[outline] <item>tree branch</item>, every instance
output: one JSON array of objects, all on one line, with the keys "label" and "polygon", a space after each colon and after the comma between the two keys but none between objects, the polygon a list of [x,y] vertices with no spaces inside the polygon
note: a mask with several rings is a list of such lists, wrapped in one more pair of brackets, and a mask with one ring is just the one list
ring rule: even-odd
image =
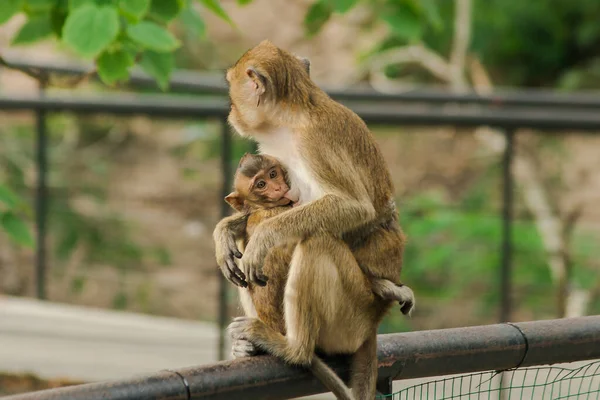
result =
[{"label": "tree branch", "polygon": [[0,65],[5,67],[6,68],[16,70],[21,72],[38,81],[42,81],[44,79],[43,74],[38,71],[34,70],[30,68],[22,68],[14,66],[8,62],[5,58],[0,55]]},{"label": "tree branch", "polygon": [[432,75],[445,82],[450,82],[452,76],[450,66],[442,57],[433,51],[427,48],[422,44],[394,48],[375,55],[368,60],[365,69],[372,71],[378,71],[383,69],[387,66],[393,64],[400,64],[413,63],[419,65],[431,73]]},{"label": "tree branch", "polygon": [[455,0],[454,36],[450,60],[451,86],[454,91],[465,91],[468,86],[464,73],[465,69],[465,61],[468,48],[470,44],[471,36],[471,22],[472,0]]},{"label": "tree branch", "polygon": [[[0,66],[21,72],[30,77],[43,84],[49,83],[50,78],[49,74],[36,69],[19,67],[13,65],[9,62],[0,54]],[[97,70],[96,68],[92,68],[91,70],[83,74],[69,77],[63,80],[63,83],[57,83],[55,79],[52,84],[59,87],[70,88],[74,87],[78,85],[96,74]]]}]

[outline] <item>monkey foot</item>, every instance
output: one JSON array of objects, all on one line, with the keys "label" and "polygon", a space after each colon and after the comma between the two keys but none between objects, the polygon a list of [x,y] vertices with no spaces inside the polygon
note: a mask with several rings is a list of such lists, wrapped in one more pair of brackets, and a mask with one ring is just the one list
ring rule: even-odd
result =
[{"label": "monkey foot", "polygon": [[259,349],[252,343],[246,340],[237,339],[233,342],[232,349],[232,354],[234,358],[252,357],[264,353]]},{"label": "monkey foot", "polygon": [[407,302],[409,301],[405,302],[399,302],[401,312],[405,315],[409,315],[412,313],[413,309],[413,302]]},{"label": "monkey foot", "polygon": [[251,334],[253,325],[260,322],[258,319],[250,317],[237,317],[233,319],[233,321],[228,327],[228,329],[230,336],[233,341],[244,341],[249,342],[251,338]]},{"label": "monkey foot", "polygon": [[396,288],[395,296],[399,303],[401,312],[405,315],[410,315],[414,309],[416,303],[413,291],[409,287],[405,285],[401,284],[402,285],[397,285],[397,290]]}]

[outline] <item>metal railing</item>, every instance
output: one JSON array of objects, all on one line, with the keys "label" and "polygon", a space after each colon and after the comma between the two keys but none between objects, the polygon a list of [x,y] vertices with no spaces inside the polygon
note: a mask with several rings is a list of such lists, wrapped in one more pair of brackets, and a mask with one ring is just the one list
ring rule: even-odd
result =
[{"label": "metal railing", "polygon": [[[382,335],[378,336],[378,390],[383,394],[391,393],[392,381],[396,380],[483,371],[504,371],[516,368],[596,359],[600,358],[600,316],[504,324]],[[204,399],[276,400],[316,394],[327,391],[308,370],[287,365],[271,356],[258,356],[202,366],[162,371],[153,374],[122,380],[87,384],[10,396],[4,400],[40,400],[63,399],[81,400]],[[326,360],[344,380],[348,377],[348,360],[343,357]]]},{"label": "metal railing", "polygon": [[[490,126],[504,130],[507,144],[502,159],[502,231],[500,278],[501,307],[499,320],[503,322],[510,319],[511,274],[512,250],[513,195],[514,183],[511,170],[514,150],[514,139],[516,128],[529,128],[550,131],[570,129],[582,131],[600,131],[600,95],[561,95],[542,91],[486,95],[464,94],[458,95],[432,91],[410,92],[395,95],[378,93],[370,89],[355,89],[346,91],[329,91],[333,98],[337,98],[356,112],[369,124],[442,126],[449,125],[465,127]],[[72,95],[45,95],[44,87],[40,87],[40,95],[31,97],[0,96],[0,110],[34,111],[37,117],[37,145],[36,221],[37,237],[36,247],[37,296],[45,299],[47,192],[46,185],[47,157],[46,134],[46,116],[52,112],[105,113],[124,115],[144,114],[154,117],[202,119],[214,119],[222,121],[222,166],[221,214],[225,216],[229,211],[222,199],[230,190],[232,175],[231,155],[232,151],[231,134],[227,126],[228,102],[225,96],[226,90],[223,79],[210,75],[178,71],[171,81],[171,90],[214,95],[190,97],[167,95],[140,95],[125,93],[88,96]],[[49,66],[26,62],[10,61],[12,65],[36,69],[44,73],[79,74],[88,70],[85,66],[56,65]],[[227,283],[220,273],[219,327],[222,333],[228,322],[226,303]],[[129,83],[137,87],[154,85],[153,80],[144,74],[134,73]],[[222,334],[219,349],[219,359],[224,359],[224,343]]]}]

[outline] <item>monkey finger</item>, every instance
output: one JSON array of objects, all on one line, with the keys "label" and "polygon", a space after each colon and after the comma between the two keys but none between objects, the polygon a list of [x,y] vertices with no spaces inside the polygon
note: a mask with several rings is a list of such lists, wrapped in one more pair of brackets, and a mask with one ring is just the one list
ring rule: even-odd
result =
[{"label": "monkey finger", "polygon": [[257,283],[258,285],[262,286],[266,286],[268,281],[268,277],[260,273],[256,275]]},{"label": "monkey finger", "polygon": [[227,269],[224,273],[225,278],[230,282],[239,287],[247,287],[247,283],[232,273],[228,270]]},{"label": "monkey finger", "polygon": [[248,286],[247,282],[246,282],[242,280],[238,277],[232,274],[229,277],[228,275],[228,280],[237,286],[240,287],[246,288]]},{"label": "monkey finger", "polygon": [[266,286],[266,285],[268,281],[268,277],[263,274],[261,270],[257,269],[253,269],[252,272],[253,278],[253,282],[260,286]]},{"label": "monkey finger", "polygon": [[248,285],[246,281],[245,282],[246,277],[243,273],[231,259],[226,261],[228,271],[228,275],[227,277],[230,281],[238,286],[243,287],[247,287]]},{"label": "monkey finger", "polygon": [[237,257],[239,260],[242,256],[242,253],[240,252],[234,239],[233,238],[229,238],[227,242],[227,247],[231,255]]}]

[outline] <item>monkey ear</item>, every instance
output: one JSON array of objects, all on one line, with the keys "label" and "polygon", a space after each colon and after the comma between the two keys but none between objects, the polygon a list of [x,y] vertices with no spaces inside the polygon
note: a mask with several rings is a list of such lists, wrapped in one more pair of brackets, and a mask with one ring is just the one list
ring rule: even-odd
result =
[{"label": "monkey ear", "polygon": [[255,92],[258,98],[259,97],[266,92],[266,80],[265,76],[260,73],[253,67],[247,67],[246,72],[247,76],[252,80],[254,87]]},{"label": "monkey ear", "polygon": [[303,64],[308,75],[310,75],[310,60],[307,58],[299,56],[296,56],[296,58],[300,60]]},{"label": "monkey ear", "polygon": [[247,153],[244,153],[242,157],[240,159],[238,164],[238,168],[242,165],[243,161],[250,156],[250,153],[246,152]]},{"label": "monkey ear", "polygon": [[233,192],[231,193],[225,197],[225,201],[233,208],[237,211],[242,211],[243,209],[243,201],[240,197],[238,192]]}]

